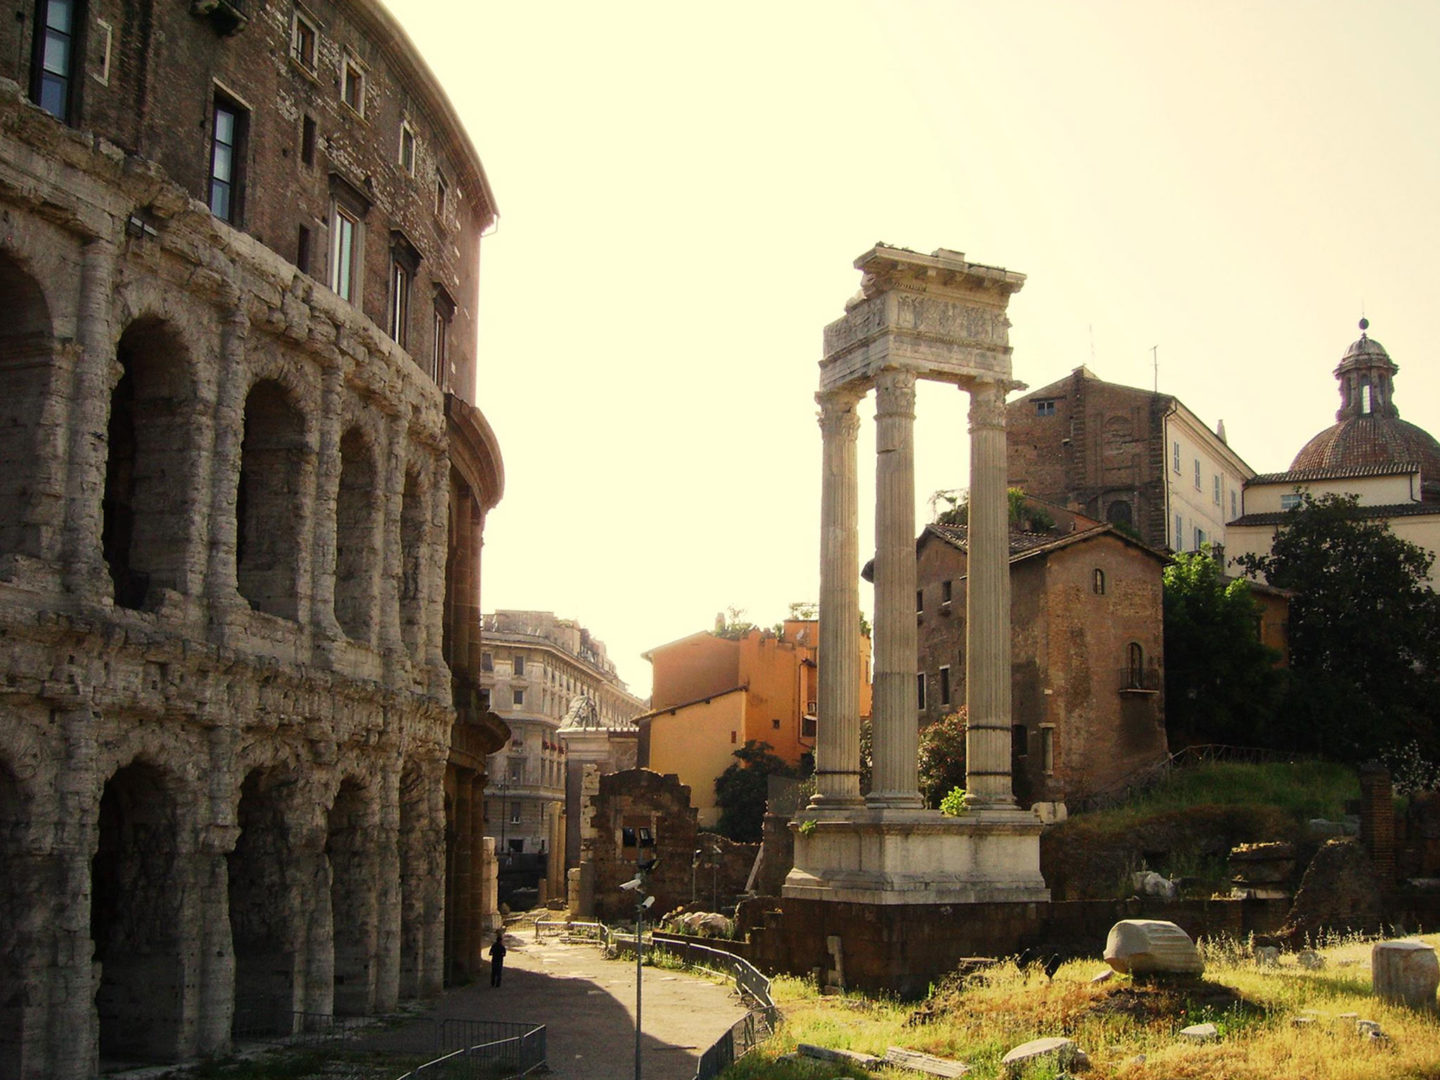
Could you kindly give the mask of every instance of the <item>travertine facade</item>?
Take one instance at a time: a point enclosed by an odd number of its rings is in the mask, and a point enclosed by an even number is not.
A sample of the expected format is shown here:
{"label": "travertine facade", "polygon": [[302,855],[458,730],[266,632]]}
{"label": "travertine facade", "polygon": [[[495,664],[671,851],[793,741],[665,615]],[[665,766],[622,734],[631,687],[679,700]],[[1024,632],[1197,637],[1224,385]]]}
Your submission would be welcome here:
{"label": "travertine facade", "polygon": [[[0,893],[0,1076],[88,1078],[110,1061],[174,1062],[224,1050],[238,1033],[292,1028],[298,1013],[367,1013],[440,988],[445,954],[446,772],[456,712],[467,657],[459,613],[478,610],[478,529],[502,486],[498,447],[472,404],[476,241],[495,213],[478,161],[430,75],[384,9],[363,0],[239,12],[231,3],[38,2],[0,28],[0,702],[0,819],[5,871]],[[483,756],[504,727],[466,707],[457,738]],[[435,168],[444,171],[451,201],[437,214]]]}

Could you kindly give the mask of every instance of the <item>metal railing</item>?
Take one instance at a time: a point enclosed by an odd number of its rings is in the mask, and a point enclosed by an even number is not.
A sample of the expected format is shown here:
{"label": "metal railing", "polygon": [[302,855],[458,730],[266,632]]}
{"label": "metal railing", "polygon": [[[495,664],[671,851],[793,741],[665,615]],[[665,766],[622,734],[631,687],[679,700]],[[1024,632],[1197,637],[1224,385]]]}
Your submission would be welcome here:
{"label": "metal railing", "polygon": [[545,933],[557,933],[568,939],[579,939],[603,942],[607,941],[609,930],[603,924],[596,922],[565,920],[537,920],[535,924],[535,940],[540,941]]}
{"label": "metal railing", "polygon": [[751,1007],[747,1016],[738,1021],[701,1055],[694,1080],[711,1080],[769,1036],[779,1021],[780,1013],[771,995],[771,981],[745,959],[727,951],[687,941],[676,941],[662,936],[652,938],[651,949],[661,949],[679,957],[686,966],[709,970],[731,977],[737,990]]}
{"label": "metal railing", "polygon": [[507,1080],[528,1075],[546,1067],[546,1026],[519,1025],[480,1021],[445,1021],[443,1027],[448,1028],[453,1024],[460,1025],[459,1030],[481,1027],[505,1027],[526,1029],[519,1033],[463,1046],[402,1075],[398,1080]]}

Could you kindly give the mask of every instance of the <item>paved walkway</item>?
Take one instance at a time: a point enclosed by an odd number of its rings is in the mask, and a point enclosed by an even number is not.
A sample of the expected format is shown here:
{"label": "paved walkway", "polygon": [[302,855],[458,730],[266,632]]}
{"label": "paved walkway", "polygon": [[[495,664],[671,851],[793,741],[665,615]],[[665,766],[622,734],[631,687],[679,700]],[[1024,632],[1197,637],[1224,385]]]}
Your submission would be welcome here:
{"label": "paved walkway", "polygon": [[[563,1080],[634,1080],[635,966],[633,960],[605,960],[598,945],[566,944],[551,936],[537,943],[529,926],[506,937],[508,951],[502,988],[490,988],[487,972],[472,986],[448,992],[427,1015],[439,1017],[533,1022],[547,1024],[547,1050],[550,1075]],[[683,972],[649,967],[643,971],[641,1060],[644,1080],[691,1080],[700,1055],[734,1023],[745,1016],[746,1008],[728,981],[723,983]]]}

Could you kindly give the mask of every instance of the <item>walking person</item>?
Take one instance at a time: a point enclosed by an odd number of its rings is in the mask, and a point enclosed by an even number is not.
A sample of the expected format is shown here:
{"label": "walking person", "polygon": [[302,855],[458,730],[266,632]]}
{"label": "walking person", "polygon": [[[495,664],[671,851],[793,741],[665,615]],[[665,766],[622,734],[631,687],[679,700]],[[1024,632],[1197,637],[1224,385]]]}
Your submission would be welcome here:
{"label": "walking person", "polygon": [[491,987],[500,987],[503,974],[504,960],[507,950],[503,941],[504,933],[503,929],[498,929],[496,933],[495,940],[489,950],[489,955],[491,963]]}

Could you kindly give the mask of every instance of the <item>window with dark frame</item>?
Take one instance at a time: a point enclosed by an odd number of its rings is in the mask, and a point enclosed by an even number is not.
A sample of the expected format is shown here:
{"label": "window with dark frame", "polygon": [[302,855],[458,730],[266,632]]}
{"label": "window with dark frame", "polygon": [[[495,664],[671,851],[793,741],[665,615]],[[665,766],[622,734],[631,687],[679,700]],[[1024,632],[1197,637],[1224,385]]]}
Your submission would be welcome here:
{"label": "window with dark frame", "polygon": [[315,72],[318,35],[315,24],[297,9],[292,16],[292,30],[291,53],[293,59],[309,72]]}
{"label": "window with dark frame", "polygon": [[399,145],[399,164],[406,173],[413,176],[415,172],[416,146],[416,139],[414,131],[408,122],[402,122],[401,127]]}
{"label": "window with dark frame", "polygon": [[305,274],[310,272],[312,231],[305,225],[300,225],[298,229],[296,267]]}
{"label": "window with dark frame", "polygon": [[951,580],[946,580],[941,583],[941,599],[942,605],[947,605],[952,602],[953,592],[953,584]]}
{"label": "window with dark frame", "polygon": [[307,114],[302,117],[301,151],[301,162],[306,166],[313,166],[315,162],[316,134],[316,120],[311,116]]}
{"label": "window with dark frame", "polygon": [[523,688],[516,688],[512,690],[512,704],[515,708],[519,708],[523,706],[525,701],[525,694]]}
{"label": "window with dark frame", "polygon": [[919,672],[917,675],[917,693],[918,709],[923,710],[926,708],[926,676],[924,672]]}
{"label": "window with dark frame", "polygon": [[76,75],[83,58],[79,31],[84,25],[84,6],[81,0],[39,0],[36,6],[35,31],[33,46],[31,98],[42,109],[63,122],[72,123],[74,119]]}
{"label": "window with dark frame", "polygon": [[331,260],[330,288],[344,299],[354,302],[358,268],[360,221],[350,210],[337,203],[333,210],[331,226]]}
{"label": "window with dark frame", "polygon": [[1093,590],[1096,595],[1104,595],[1106,586],[1105,575],[1103,569],[1097,568],[1093,572]]}
{"label": "window with dark frame", "polygon": [[342,78],[342,101],[358,115],[364,117],[364,74],[358,63],[347,55],[343,61]]}
{"label": "window with dark frame", "polygon": [[246,111],[234,101],[217,91],[214,98],[212,125],[212,148],[209,182],[209,207],[215,216],[233,224],[239,223],[242,206],[243,187],[244,141],[248,119]]}
{"label": "window with dark frame", "polygon": [[1041,416],[1051,416],[1055,415],[1056,409],[1056,403],[1054,399],[1035,400],[1036,415]]}
{"label": "window with dark frame", "polygon": [[939,684],[940,704],[947,707],[951,702],[950,668],[946,666],[942,666],[939,670]]}
{"label": "window with dark frame", "polygon": [[448,341],[450,326],[455,309],[454,303],[444,289],[436,286],[433,314],[433,328],[430,375],[435,384],[445,389],[448,373]]}
{"label": "window with dark frame", "polygon": [[444,217],[447,207],[448,186],[444,174],[437,171],[436,177],[435,214],[440,217]]}
{"label": "window with dark frame", "polygon": [[403,347],[408,348],[410,313],[410,292],[421,260],[419,252],[399,230],[391,232],[391,260],[389,306],[387,328],[392,338]]}

